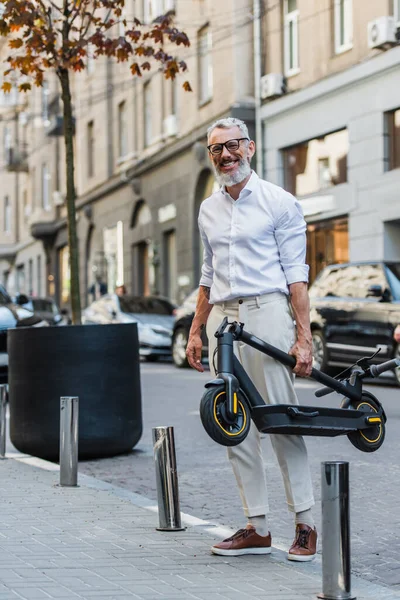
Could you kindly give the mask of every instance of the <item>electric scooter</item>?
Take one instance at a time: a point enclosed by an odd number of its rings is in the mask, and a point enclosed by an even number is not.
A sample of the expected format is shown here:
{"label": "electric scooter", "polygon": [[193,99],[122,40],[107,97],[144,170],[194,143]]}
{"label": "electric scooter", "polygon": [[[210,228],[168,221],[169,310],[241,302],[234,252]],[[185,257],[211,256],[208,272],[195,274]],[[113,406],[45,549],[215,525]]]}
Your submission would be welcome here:
{"label": "electric scooter", "polygon": [[393,359],[378,365],[370,364],[379,351],[370,356],[361,359],[334,378],[314,368],[310,377],[325,386],[315,392],[315,397],[322,397],[335,391],[344,396],[339,408],[318,407],[285,404],[267,405],[259,393],[242,365],[234,354],[233,345],[235,341],[241,341],[291,368],[295,368],[296,358],[245,331],[243,323],[230,322],[226,316],[215,334],[217,338],[217,377],[206,384],[206,390],[201,400],[200,415],[205,430],[214,441],[225,446],[234,446],[239,444],[247,437],[252,419],[260,432],[264,433],[327,436],[347,435],[351,443],[358,449],[364,452],[375,452],[384,442],[386,417],[383,407],[374,395],[362,389],[363,381],[366,377],[376,377],[385,372],[400,366],[400,359]]}

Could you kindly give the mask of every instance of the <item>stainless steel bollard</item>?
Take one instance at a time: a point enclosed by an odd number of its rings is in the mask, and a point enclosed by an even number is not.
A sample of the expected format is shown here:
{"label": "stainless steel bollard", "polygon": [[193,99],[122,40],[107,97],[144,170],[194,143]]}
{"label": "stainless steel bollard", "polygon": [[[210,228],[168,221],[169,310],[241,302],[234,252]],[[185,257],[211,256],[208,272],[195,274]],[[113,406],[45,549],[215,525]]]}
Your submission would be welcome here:
{"label": "stainless steel bollard", "polygon": [[318,594],[318,598],[329,600],[352,600],[356,598],[351,592],[350,547],[349,500],[349,463],[343,461],[321,462],[322,540],[322,593]]}
{"label": "stainless steel bollard", "polygon": [[162,531],[175,531],[185,529],[181,525],[181,520],[179,504],[179,495],[173,427],[156,427],[152,429],[153,434],[154,454],[156,474],[156,479],[158,502],[159,525],[156,529]]}
{"label": "stainless steel bollard", "polygon": [[2,384],[0,387],[0,459],[4,459],[6,452],[6,414],[7,396],[8,388],[7,384]]}
{"label": "stainless steel bollard", "polygon": [[78,458],[78,427],[79,397],[60,397],[60,456],[59,460],[60,466],[60,486],[77,486]]}

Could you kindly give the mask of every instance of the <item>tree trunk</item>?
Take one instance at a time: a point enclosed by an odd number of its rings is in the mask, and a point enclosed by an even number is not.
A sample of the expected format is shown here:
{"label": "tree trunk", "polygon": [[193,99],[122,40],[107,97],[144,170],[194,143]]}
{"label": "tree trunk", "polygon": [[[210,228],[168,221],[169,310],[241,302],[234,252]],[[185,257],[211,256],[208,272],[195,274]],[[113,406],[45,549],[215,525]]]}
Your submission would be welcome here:
{"label": "tree trunk", "polygon": [[76,195],[74,177],[74,148],[73,144],[74,132],[74,125],[73,120],[69,70],[60,68],[57,73],[60,81],[62,90],[63,110],[64,139],[66,154],[66,199],[67,213],[69,254],[70,262],[70,293],[72,320],[73,325],[81,324],[81,306],[79,276],[79,261],[78,244],[76,226],[76,212],[75,203]]}

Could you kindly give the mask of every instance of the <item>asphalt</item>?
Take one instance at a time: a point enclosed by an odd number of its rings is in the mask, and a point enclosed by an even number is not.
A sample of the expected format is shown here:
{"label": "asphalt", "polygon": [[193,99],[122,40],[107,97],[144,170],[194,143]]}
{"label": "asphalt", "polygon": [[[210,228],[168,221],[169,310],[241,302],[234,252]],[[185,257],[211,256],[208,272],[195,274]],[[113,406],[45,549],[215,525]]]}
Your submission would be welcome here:
{"label": "asphalt", "polygon": [[[229,599],[310,600],[322,592],[321,556],[311,563],[289,563],[282,549],[274,548],[270,556],[220,557],[211,555],[210,548],[213,542],[228,536],[232,531],[182,513],[183,531],[164,532],[158,531],[157,505],[143,496],[80,473],[77,487],[60,487],[58,466],[36,458],[10,452],[0,463],[0,600],[63,598],[67,599],[150,600],[225,600]],[[400,593],[357,577],[352,577],[352,593],[360,600],[391,600],[400,597]]]}

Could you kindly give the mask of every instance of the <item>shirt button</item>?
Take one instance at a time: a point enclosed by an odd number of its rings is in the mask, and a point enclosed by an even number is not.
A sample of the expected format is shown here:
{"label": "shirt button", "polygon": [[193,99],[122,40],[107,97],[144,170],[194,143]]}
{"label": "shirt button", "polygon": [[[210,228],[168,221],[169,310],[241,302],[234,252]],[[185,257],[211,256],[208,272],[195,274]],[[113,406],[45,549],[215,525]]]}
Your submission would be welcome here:
{"label": "shirt button", "polygon": [[241,304],[243,303],[243,300],[241,299],[239,299],[238,303]]}

